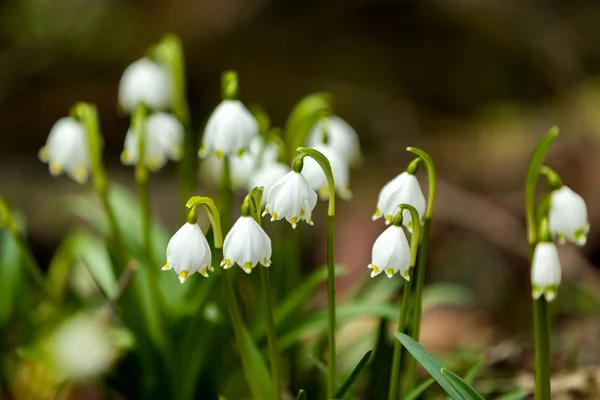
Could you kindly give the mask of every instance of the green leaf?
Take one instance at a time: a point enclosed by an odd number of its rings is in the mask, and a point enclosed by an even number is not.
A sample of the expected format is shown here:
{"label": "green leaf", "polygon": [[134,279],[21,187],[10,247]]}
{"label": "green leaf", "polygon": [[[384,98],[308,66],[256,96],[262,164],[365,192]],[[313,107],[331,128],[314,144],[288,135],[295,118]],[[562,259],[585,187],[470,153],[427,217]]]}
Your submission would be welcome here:
{"label": "green leaf", "polygon": [[520,391],[516,391],[518,392],[512,392],[504,394],[497,398],[495,399],[498,400],[521,400],[527,397],[528,393]]}
{"label": "green leaf", "polygon": [[299,400],[307,400],[306,392],[302,389],[301,389],[298,394],[296,399]]}
{"label": "green leaf", "polygon": [[485,400],[477,391],[456,374],[446,368],[442,368],[441,373],[446,377],[453,387],[457,389],[461,395],[461,398],[465,398],[469,400]]}
{"label": "green leaf", "polygon": [[[422,346],[409,336],[402,333],[397,333],[396,336],[402,344],[433,378],[450,396],[453,400],[460,400],[483,399],[478,393],[459,377],[455,374],[445,374],[441,371],[449,371],[434,357]],[[455,380],[454,376],[458,378],[462,383],[470,388],[476,395],[474,396]]]}
{"label": "green leaf", "polygon": [[118,290],[118,282],[113,270],[110,257],[106,247],[102,241],[91,234],[82,231],[73,236],[71,244],[75,257],[82,261],[85,266],[96,283],[102,290],[107,298],[113,298]]}
{"label": "green leaf", "polygon": [[248,382],[252,389],[252,391],[255,395],[260,394],[257,398],[262,399],[267,399],[272,398],[272,389],[269,371],[262,355],[245,326],[242,326],[242,339],[244,342],[244,346],[247,352],[248,360],[253,370],[253,375],[257,380],[253,382]]}
{"label": "green leaf", "polygon": [[484,362],[484,359],[482,355],[477,362],[468,370],[463,379],[469,384],[473,384],[472,383],[477,375],[477,374],[481,368]]}
{"label": "green leaf", "polygon": [[348,378],[342,385],[334,397],[337,399],[345,398],[344,397],[347,393],[355,384],[360,374],[364,368],[370,360],[371,355],[373,351],[372,349],[369,349],[361,359]]}
{"label": "green leaf", "polygon": [[404,397],[404,400],[415,400],[431,386],[435,381],[433,378],[431,378],[425,381],[414,389]]}
{"label": "green leaf", "polygon": [[23,277],[22,260],[18,246],[14,239],[6,229],[0,230],[0,259],[0,330],[12,315],[17,304],[17,296],[22,293],[24,280]]}

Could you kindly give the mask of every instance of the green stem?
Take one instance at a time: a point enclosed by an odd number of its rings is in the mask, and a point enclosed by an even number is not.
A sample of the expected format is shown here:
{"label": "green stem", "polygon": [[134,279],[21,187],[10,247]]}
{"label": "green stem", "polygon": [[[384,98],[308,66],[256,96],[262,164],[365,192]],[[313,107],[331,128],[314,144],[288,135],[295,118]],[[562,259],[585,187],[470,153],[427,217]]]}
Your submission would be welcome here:
{"label": "green stem", "polygon": [[226,154],[223,158],[223,172],[221,185],[220,192],[220,202],[221,218],[222,228],[223,232],[228,232],[230,225],[230,215],[232,195],[231,192],[231,186],[230,165],[229,158]]}
{"label": "green stem", "polygon": [[[392,367],[388,399],[391,400],[397,400],[399,397],[399,389],[401,358],[402,346],[399,340],[394,340],[394,350]],[[402,300],[398,318],[398,325],[397,332],[404,332],[410,301],[410,295],[413,279],[405,282]]]}
{"label": "green stem", "polygon": [[[336,320],[335,277],[334,232],[334,215],[329,215],[327,221],[327,311],[328,350],[328,363],[327,386],[328,399],[333,399],[335,394],[336,353],[336,338],[335,334]],[[330,192],[330,200],[335,196],[335,192]]]}
{"label": "green stem", "polygon": [[281,386],[281,377],[279,357],[279,353],[277,343],[277,336],[274,322],[273,303],[270,279],[270,269],[267,267],[260,267],[261,283],[264,296],[265,309],[266,313],[267,335],[268,345],[270,358],[271,376],[273,388],[273,396],[275,400],[280,400],[282,391]]}
{"label": "green stem", "polygon": [[542,295],[540,298],[533,300],[534,318],[535,351],[535,400],[549,400],[551,397],[550,372],[550,331],[549,322],[548,303]]}

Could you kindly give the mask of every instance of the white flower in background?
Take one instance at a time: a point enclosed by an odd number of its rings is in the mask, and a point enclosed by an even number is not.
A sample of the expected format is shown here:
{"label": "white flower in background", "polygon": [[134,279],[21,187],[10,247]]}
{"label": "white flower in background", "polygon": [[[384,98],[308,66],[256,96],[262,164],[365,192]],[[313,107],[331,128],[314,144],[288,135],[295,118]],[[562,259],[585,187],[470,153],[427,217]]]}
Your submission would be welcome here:
{"label": "white flower in background", "polygon": [[211,265],[211,251],[207,241],[199,226],[195,223],[185,223],[173,236],[170,240],[167,247],[166,254],[167,261],[162,270],[168,270],[173,269],[178,275],[180,282],[184,283],[188,277],[197,272],[208,278],[208,271],[213,271],[214,269]]}
{"label": "white flower in background", "polygon": [[223,100],[216,108],[211,115],[207,123],[202,140],[202,145],[199,152],[199,156],[203,158],[213,153],[219,158],[225,155],[238,155],[248,149],[252,140],[258,135],[259,129],[258,123],[255,118],[239,100]]}
{"label": "white flower in background", "polygon": [[256,160],[255,168],[258,168],[265,165],[277,162],[280,148],[276,142],[265,142],[262,136],[256,136],[251,142],[249,148],[249,152],[255,156]]}
{"label": "white flower in background", "polygon": [[532,293],[533,298],[537,299],[543,294],[548,302],[555,299],[558,287],[561,281],[561,265],[556,245],[551,242],[541,242],[536,245],[534,252],[531,271]]}
{"label": "white flower in background", "polygon": [[350,165],[355,165],[361,158],[359,139],[355,130],[346,122],[341,118],[337,116],[332,116],[325,119],[318,121],[312,128],[307,137],[307,145],[310,147],[325,146],[334,150]]}
{"label": "white flower in background", "polygon": [[[334,151],[327,147],[317,145],[314,149],[322,153],[328,160],[331,166],[336,191],[342,199],[348,200],[352,198],[352,193],[349,187],[349,177],[350,173],[348,163]],[[305,157],[302,172],[311,187],[318,192],[320,197],[325,200],[330,196],[329,188],[326,176],[318,162],[310,157]]]}
{"label": "white flower in background", "polygon": [[[277,163],[270,163],[263,166],[254,172],[250,178],[246,189],[249,191],[257,187],[263,187],[263,193],[267,194],[273,185],[290,171],[290,168],[284,164],[275,162]],[[263,194],[263,205],[266,204],[266,200],[267,196]]]}
{"label": "white flower in background", "polygon": [[113,334],[113,328],[105,315],[95,312],[88,312],[75,315],[59,325],[46,342],[45,349],[54,368],[68,378],[75,380],[93,378],[109,370],[118,357],[118,350],[116,340]]}
{"label": "white flower in background", "polygon": [[[411,205],[416,209],[421,219],[423,218],[426,207],[426,201],[417,179],[415,176],[406,172],[403,172],[383,186],[378,196],[377,207],[372,219],[375,220],[384,216],[386,224],[390,224],[399,210],[398,205],[405,203]],[[412,230],[412,220],[409,210],[403,211],[403,224]]]}
{"label": "white flower in background", "polygon": [[401,226],[392,225],[385,230],[376,240],[373,246],[372,253],[372,260],[368,267],[371,271],[372,278],[383,272],[390,278],[399,271],[403,279],[410,280],[409,272],[410,264],[410,248],[408,240]]}
{"label": "white flower in background", "polygon": [[312,212],[317,202],[318,196],[310,187],[303,175],[294,171],[290,171],[275,183],[268,191],[266,205],[263,216],[269,213],[271,214],[271,221],[278,220],[285,218],[295,228],[297,224],[300,220],[305,220],[308,224],[312,225],[313,223],[311,218]]}
{"label": "white flower in background", "polygon": [[65,117],[58,120],[51,129],[45,146],[39,152],[39,157],[41,161],[49,164],[49,170],[52,176],[57,176],[64,172],[78,183],[85,183],[89,177],[90,163],[89,148],[87,132],[83,124],[70,117]]}
{"label": "white flower in background", "polygon": [[[173,114],[162,112],[156,112],[147,117],[145,123],[144,152],[144,161],[146,165],[150,170],[155,171],[163,167],[166,163],[168,158],[174,161],[181,159],[183,152],[184,128],[180,122]],[[122,162],[127,165],[135,165],[139,159],[139,133],[134,129],[130,127],[125,138],[124,150],[121,155]]]}
{"label": "white flower in background", "polygon": [[[246,152],[240,156],[233,156],[229,158],[230,177],[233,190],[245,189],[254,170],[256,162],[255,156],[249,152]],[[217,186],[221,183],[223,175],[224,158],[217,158],[214,154],[201,161],[200,173],[202,181]]]}
{"label": "white flower in background", "polygon": [[585,202],[582,197],[566,186],[562,186],[561,188],[552,192],[550,199],[549,222],[549,228],[552,235],[557,238],[559,243],[563,244],[568,240],[578,245],[583,246],[586,242],[586,236],[590,227],[587,216],[587,208]]}
{"label": "white flower in background", "polygon": [[129,65],[125,70],[120,80],[119,87],[118,101],[122,108],[131,114],[141,102],[152,110],[166,110],[170,108],[172,104],[173,90],[168,70],[160,64],[148,58],[142,58]]}
{"label": "white flower in background", "polygon": [[269,237],[258,223],[251,216],[240,216],[227,235],[224,241],[223,252],[224,258],[220,265],[226,269],[238,264],[247,274],[251,273],[253,268],[259,263],[268,268],[271,263],[270,259],[272,254],[271,241]]}

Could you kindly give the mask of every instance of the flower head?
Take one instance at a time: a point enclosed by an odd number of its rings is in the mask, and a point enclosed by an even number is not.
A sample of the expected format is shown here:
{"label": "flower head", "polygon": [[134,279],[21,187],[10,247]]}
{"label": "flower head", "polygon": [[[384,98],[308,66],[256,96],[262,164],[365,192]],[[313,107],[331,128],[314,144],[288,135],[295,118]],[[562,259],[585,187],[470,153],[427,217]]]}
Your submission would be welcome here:
{"label": "flower head", "polygon": [[[256,187],[263,187],[264,193],[268,193],[270,189],[273,185],[290,171],[290,169],[287,165],[276,162],[274,163],[269,163],[264,165],[253,173],[249,180],[247,187],[249,191]],[[266,196],[263,196],[263,205],[266,204]]]}
{"label": "flower head", "polygon": [[325,146],[335,150],[349,165],[355,165],[360,159],[360,147],[358,135],[354,129],[346,122],[341,118],[336,116],[332,116],[317,122],[312,128],[307,137],[307,145],[314,148],[318,146]]}
{"label": "flower head", "polygon": [[558,287],[561,281],[561,265],[556,245],[552,242],[541,242],[536,245],[534,252],[531,271],[532,293],[533,298],[537,299],[543,294],[548,302],[555,299]]}
{"label": "flower head", "polygon": [[152,110],[166,110],[170,108],[172,103],[173,90],[168,71],[164,66],[148,58],[142,58],[129,65],[125,70],[121,78],[119,85],[119,103],[125,111],[132,113],[141,102]]}
{"label": "flower head", "polygon": [[562,186],[561,188],[552,192],[550,199],[549,222],[549,229],[553,236],[557,238],[559,243],[563,244],[568,240],[578,245],[583,246],[586,242],[586,236],[589,231],[589,224],[587,216],[587,210],[585,202],[582,197],[566,186]]}
{"label": "flower head", "polygon": [[[352,193],[349,187],[349,167],[346,161],[335,151],[330,148],[321,145],[314,148],[325,156],[329,161],[332,171],[336,190],[341,198],[348,200],[352,198]],[[320,197],[325,200],[330,196],[327,178],[317,161],[310,157],[305,157],[302,172],[310,186],[319,193]]]}
{"label": "flower head", "polygon": [[399,271],[403,279],[410,280],[409,272],[410,264],[410,249],[408,240],[401,226],[392,225],[385,230],[376,240],[373,246],[372,253],[372,261],[367,267],[372,270],[371,275],[372,278],[383,272],[390,278]]}
{"label": "flower head", "polygon": [[202,146],[199,152],[199,156],[203,158],[213,153],[219,158],[225,155],[237,155],[247,150],[253,138],[257,136],[259,129],[258,123],[254,117],[239,100],[223,100],[212,113],[207,123],[202,140]]}
{"label": "flower head", "polygon": [[199,226],[195,223],[185,223],[173,236],[170,240],[167,247],[166,254],[167,261],[162,270],[168,270],[173,269],[178,275],[181,283],[184,283],[188,277],[197,272],[208,278],[208,271],[214,270],[211,264],[211,251],[207,241]]}
{"label": "flower head", "polygon": [[[423,217],[426,207],[426,201],[417,179],[415,176],[406,172],[403,172],[383,186],[378,196],[377,207],[372,219],[375,220],[384,216],[386,224],[390,224],[398,211],[398,206],[403,203],[411,205],[416,209],[420,217]],[[403,224],[411,230],[412,220],[409,211],[405,210],[403,213]]]}
{"label": "flower head", "polygon": [[223,250],[224,258],[220,265],[227,269],[237,264],[249,275],[255,266],[259,263],[268,268],[271,263],[270,259],[272,254],[271,241],[269,237],[258,223],[251,216],[241,216],[233,226],[225,238]]}
{"label": "flower head", "polygon": [[267,201],[263,216],[270,212],[272,221],[284,218],[295,228],[299,220],[304,220],[311,225],[313,224],[311,217],[312,212],[317,202],[318,195],[310,188],[308,183],[302,174],[294,171],[290,171],[275,183],[270,189],[267,194]]}
{"label": "flower head", "polygon": [[90,165],[89,146],[87,132],[83,124],[70,117],[65,117],[58,120],[51,129],[46,144],[39,152],[39,158],[44,162],[48,163],[50,172],[54,176],[60,175],[63,171],[78,183],[84,183],[88,180]]}
{"label": "flower head", "polygon": [[[144,153],[144,161],[146,165],[150,170],[155,171],[163,167],[169,159],[176,161],[180,159],[183,153],[184,129],[180,122],[173,114],[162,112],[155,112],[148,117],[145,122]],[[125,140],[124,150],[121,155],[122,162],[127,165],[135,165],[139,159],[139,134],[134,128],[130,128],[127,133]]]}

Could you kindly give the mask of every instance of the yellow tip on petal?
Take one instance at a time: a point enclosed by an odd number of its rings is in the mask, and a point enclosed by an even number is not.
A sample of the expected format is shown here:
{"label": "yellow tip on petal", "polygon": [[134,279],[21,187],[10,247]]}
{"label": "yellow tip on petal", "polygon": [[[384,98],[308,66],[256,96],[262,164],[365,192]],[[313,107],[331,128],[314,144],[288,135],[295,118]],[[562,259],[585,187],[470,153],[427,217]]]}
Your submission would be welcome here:
{"label": "yellow tip on petal", "polygon": [[38,155],[39,159],[44,162],[48,162],[48,149],[46,145],[39,150]]}
{"label": "yellow tip on petal", "polygon": [[208,266],[208,271],[213,272],[214,272],[214,267],[211,265]]}
{"label": "yellow tip on petal", "polygon": [[168,260],[162,268],[160,268],[164,271],[172,269],[171,268],[169,263]]}
{"label": "yellow tip on petal", "polygon": [[208,278],[209,276],[207,272],[207,268],[205,266],[201,271],[201,275],[203,275],[203,276]]}
{"label": "yellow tip on petal", "polygon": [[330,193],[329,192],[329,188],[326,186],[322,186],[324,187],[319,188],[318,193],[320,198],[324,200],[327,200],[329,197]]}
{"label": "yellow tip on petal", "polygon": [[188,271],[184,270],[182,270],[179,274],[179,279],[182,284],[187,280],[188,275]]}
{"label": "yellow tip on petal", "polygon": [[154,172],[158,170],[160,166],[160,160],[155,157],[151,157],[153,158],[148,158],[147,162],[146,162],[149,169]]}
{"label": "yellow tip on petal", "polygon": [[392,268],[387,268],[386,270],[386,274],[390,279],[394,274],[394,269]]}
{"label": "yellow tip on petal", "polygon": [[272,215],[272,219],[276,219],[275,220],[278,218],[278,214],[277,212],[273,212]]}
{"label": "yellow tip on petal", "polygon": [[170,152],[171,158],[176,161],[181,159],[183,155],[183,149],[181,146],[177,146],[173,148],[172,148]]}
{"label": "yellow tip on petal", "polygon": [[374,213],[372,217],[372,220],[375,220],[381,217],[381,213],[379,209],[377,208]]}
{"label": "yellow tip on petal", "polygon": [[223,151],[220,150],[216,150],[215,153],[216,158],[220,160],[223,156]]}
{"label": "yellow tip on petal", "polygon": [[239,148],[241,149],[238,149],[237,154],[238,157],[242,157],[244,155],[245,151],[243,148]]}
{"label": "yellow tip on petal", "polygon": [[51,174],[51,175],[56,176],[60,175],[62,173],[63,169],[61,164],[55,161],[52,161],[49,166],[49,170]]}
{"label": "yellow tip on petal", "polygon": [[302,219],[305,215],[305,211],[302,207],[300,210],[300,216]]}
{"label": "yellow tip on petal", "polygon": [[128,150],[124,150],[121,154],[120,157],[121,161],[125,164],[129,164],[131,161],[130,156]]}
{"label": "yellow tip on petal", "polygon": [[296,226],[298,221],[298,217],[292,217],[290,223],[291,221],[292,226],[296,227],[294,226]]}
{"label": "yellow tip on petal", "polygon": [[313,218],[309,218],[306,222],[310,225],[314,225],[314,223],[312,219]]}
{"label": "yellow tip on petal", "polygon": [[379,273],[379,267],[378,267],[375,265],[370,264],[372,267],[374,273],[377,274]]}
{"label": "yellow tip on petal", "polygon": [[207,155],[207,151],[205,147],[206,146],[201,146],[198,152],[198,156],[201,158],[205,158]]}
{"label": "yellow tip on petal", "polygon": [[252,270],[252,263],[250,262],[245,262],[243,268],[245,272],[249,274]]}
{"label": "yellow tip on petal", "polygon": [[73,173],[73,178],[79,183],[84,183],[87,181],[88,177],[88,171],[86,167],[82,165],[78,165],[74,170]]}

